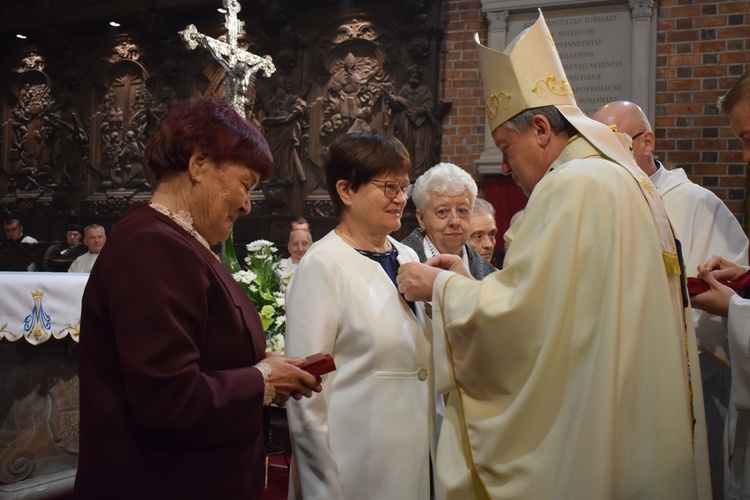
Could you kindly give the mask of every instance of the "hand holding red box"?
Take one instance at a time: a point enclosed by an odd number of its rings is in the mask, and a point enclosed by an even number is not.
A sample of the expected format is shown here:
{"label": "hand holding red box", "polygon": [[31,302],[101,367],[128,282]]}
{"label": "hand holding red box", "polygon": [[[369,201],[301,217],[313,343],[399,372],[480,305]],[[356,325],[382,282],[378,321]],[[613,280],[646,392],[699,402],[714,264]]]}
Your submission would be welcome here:
{"label": "hand holding red box", "polygon": [[300,366],[300,368],[318,377],[335,370],[337,370],[333,359],[330,354],[317,353],[306,357],[306,363]]}
{"label": "hand holding red box", "polygon": [[[710,290],[708,284],[701,279],[696,277],[689,277],[687,280],[687,286],[689,295],[696,295]],[[750,270],[738,279],[733,281],[723,280],[717,280],[722,284],[727,286],[735,290],[739,290],[750,286]]]}

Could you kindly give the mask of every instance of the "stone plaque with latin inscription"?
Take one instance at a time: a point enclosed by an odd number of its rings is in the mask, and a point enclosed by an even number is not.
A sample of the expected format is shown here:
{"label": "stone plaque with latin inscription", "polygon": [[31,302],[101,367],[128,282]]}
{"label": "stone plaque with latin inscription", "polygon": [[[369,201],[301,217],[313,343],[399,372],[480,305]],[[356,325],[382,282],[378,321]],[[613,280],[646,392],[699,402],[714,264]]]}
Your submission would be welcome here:
{"label": "stone plaque with latin inscription", "polygon": [[[631,69],[631,21],[627,4],[606,6],[542,11],[553,36],[570,84],[573,88],[578,105],[585,113],[590,114],[612,100],[631,99],[630,77]],[[508,31],[508,42],[536,21],[539,13],[535,12],[512,13],[509,20]]]}

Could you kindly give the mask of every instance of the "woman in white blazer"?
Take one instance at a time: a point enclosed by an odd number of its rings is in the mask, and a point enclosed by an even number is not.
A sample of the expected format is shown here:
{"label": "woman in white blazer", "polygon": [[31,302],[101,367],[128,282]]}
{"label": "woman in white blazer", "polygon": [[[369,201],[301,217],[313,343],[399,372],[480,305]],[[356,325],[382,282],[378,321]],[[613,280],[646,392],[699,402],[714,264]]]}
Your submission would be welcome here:
{"label": "woman in white blazer", "polygon": [[425,332],[423,304],[408,303],[398,292],[395,281],[399,263],[419,260],[415,253],[388,235],[401,227],[401,216],[413,186],[409,184],[410,161],[408,152],[398,140],[378,133],[360,132],[343,135],[331,145],[326,163],[327,187],[340,222],[336,228],[309,249],[301,261],[287,295],[286,354],[293,356],[321,352],[333,355],[338,370],[324,376],[322,397],[289,403],[288,414],[293,453],[289,498],[332,500],[341,499],[430,499],[430,457],[434,455],[434,396],[431,343]]}

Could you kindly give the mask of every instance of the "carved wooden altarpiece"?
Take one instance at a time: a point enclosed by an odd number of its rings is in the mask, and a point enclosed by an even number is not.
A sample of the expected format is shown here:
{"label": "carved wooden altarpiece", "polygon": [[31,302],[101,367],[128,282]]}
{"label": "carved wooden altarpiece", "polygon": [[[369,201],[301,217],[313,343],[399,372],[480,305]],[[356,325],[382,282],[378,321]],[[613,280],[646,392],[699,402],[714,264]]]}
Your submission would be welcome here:
{"label": "carved wooden altarpiece", "polygon": [[[36,36],[2,56],[0,87],[0,215],[21,217],[26,231],[45,243],[60,238],[68,220],[111,226],[130,204],[147,201],[154,187],[142,164],[145,145],[174,101],[192,96],[225,97],[226,71],[207,49],[189,50],[178,33],[190,25],[215,40],[226,41],[227,33],[221,0],[189,1],[189,8],[138,8],[97,0],[128,21],[116,30],[101,28],[112,19],[104,8],[95,29],[91,20],[38,29]],[[377,130],[400,138],[411,152],[414,178],[437,161],[440,145],[440,123],[450,105],[439,100],[442,32],[442,0],[356,1],[242,0],[236,36],[240,49],[271,58],[277,70],[269,77],[259,74],[245,79],[242,89],[245,115],[261,129],[276,158],[272,177],[253,194],[251,215],[238,221],[234,238],[241,244],[261,237],[285,245],[291,216],[302,215],[312,220],[316,239],[336,223],[325,188],[322,167],[328,145],[339,135],[356,130]],[[66,1],[65,18],[88,15],[90,0]],[[17,24],[34,17],[33,6],[18,10]]]}

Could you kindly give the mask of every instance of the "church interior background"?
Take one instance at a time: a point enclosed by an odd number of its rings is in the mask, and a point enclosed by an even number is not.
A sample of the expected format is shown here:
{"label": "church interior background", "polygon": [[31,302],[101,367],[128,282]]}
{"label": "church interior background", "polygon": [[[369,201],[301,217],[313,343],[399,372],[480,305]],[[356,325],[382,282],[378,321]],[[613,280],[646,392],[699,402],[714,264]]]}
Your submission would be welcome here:
{"label": "church interior background", "polygon": [[[291,218],[301,215],[311,221],[314,240],[324,236],[336,223],[325,189],[322,162],[328,145],[338,136],[352,130],[376,130],[397,136],[406,144],[412,157],[414,178],[438,161],[451,161],[470,171],[497,210],[501,235],[511,215],[526,202],[510,178],[476,167],[486,144],[483,106],[472,38],[474,32],[487,33],[489,22],[482,8],[490,4],[522,5],[526,0],[241,0],[239,47],[261,57],[270,56],[276,69],[269,77],[259,72],[244,81],[243,103],[246,116],[257,124],[271,146],[275,161],[272,178],[252,193],[252,213],[236,222],[235,235],[238,251],[246,243],[263,237],[284,250]],[[198,33],[224,41],[227,33],[221,0],[0,0],[0,216],[21,218],[25,230],[45,246],[63,238],[67,223],[102,224],[110,232],[127,206],[148,201],[154,186],[141,165],[145,145],[173,101],[196,96],[225,97],[225,69],[206,47],[190,50],[179,33],[194,24]],[[714,100],[750,64],[750,18],[746,3],[729,0],[630,0],[576,1],[546,0],[538,3],[557,8],[587,4],[629,4],[660,11],[656,47],[655,130],[664,163],[684,168],[690,177],[717,192],[745,226],[747,169]],[[0,393],[1,436],[12,432],[19,436],[12,447],[0,438],[0,487],[76,466],[77,438],[77,381],[75,364],[66,342],[48,342],[30,349],[20,341],[0,343],[0,380],[6,381]],[[18,394],[36,394],[40,380],[54,380],[49,400],[27,404]],[[32,424],[44,430],[45,461],[30,453]],[[417,225],[411,203],[396,238],[401,239]],[[24,374],[11,368],[26,364]]]}
{"label": "church interior background", "polygon": [[[669,166],[680,166],[692,180],[713,190],[745,224],[747,210],[746,171],[738,147],[714,101],[750,61],[750,22],[741,2],[722,0],[687,2],[680,0],[546,0],[528,3],[511,0],[241,0],[239,46],[261,56],[270,56],[277,70],[268,78],[259,71],[245,83],[244,109],[270,142],[276,162],[273,178],[253,192],[252,214],[237,221],[235,239],[238,246],[262,237],[284,247],[290,218],[301,215],[311,220],[314,239],[322,237],[335,223],[322,181],[321,165],[328,143],[347,130],[372,129],[398,136],[408,146],[414,163],[413,178],[438,161],[454,162],[474,175],[483,195],[495,205],[500,234],[525,200],[510,178],[500,175],[496,164],[483,170],[480,156],[494,149],[485,136],[483,107],[472,38],[474,32],[486,34],[510,12],[534,11],[537,4],[548,11],[622,4],[631,15],[658,19],[655,35],[655,130],[658,156]],[[226,36],[225,15],[218,11],[224,0],[3,0],[0,6],[0,215],[20,217],[27,232],[46,244],[63,238],[66,222],[101,223],[110,231],[120,214],[131,204],[147,200],[153,187],[142,167],[143,149],[172,101],[193,96],[224,96],[225,70],[206,48],[189,49],[178,33],[193,24],[201,34],[222,40]],[[413,206],[408,204],[399,238],[416,226]]]}
{"label": "church interior background", "polygon": [[[125,2],[72,0],[64,2],[14,2],[0,27],[4,47],[0,69],[0,146],[0,214],[21,218],[25,231],[44,243],[62,238],[67,222],[99,223],[110,229],[129,204],[147,201],[154,186],[142,165],[144,148],[173,101],[196,96],[225,97],[225,67],[203,46],[191,51],[178,33],[193,24],[199,33],[224,41],[227,30],[221,0],[200,1],[188,0]],[[238,47],[273,61],[276,71],[267,78],[262,71],[246,77],[243,95],[244,114],[259,127],[269,143],[275,160],[273,175],[252,194],[252,213],[237,222],[234,237],[239,247],[259,237],[273,241],[284,249],[292,216],[304,216],[311,221],[316,240],[334,226],[333,213],[325,189],[322,163],[328,144],[339,135],[353,130],[375,130],[399,137],[411,151],[414,178],[439,160],[441,121],[451,106],[437,98],[442,35],[442,4],[441,0],[364,2],[249,0],[240,2]],[[407,218],[414,227],[413,208]],[[17,33],[27,33],[27,39],[15,38]]]}

